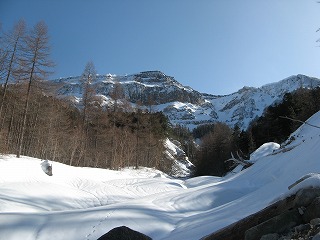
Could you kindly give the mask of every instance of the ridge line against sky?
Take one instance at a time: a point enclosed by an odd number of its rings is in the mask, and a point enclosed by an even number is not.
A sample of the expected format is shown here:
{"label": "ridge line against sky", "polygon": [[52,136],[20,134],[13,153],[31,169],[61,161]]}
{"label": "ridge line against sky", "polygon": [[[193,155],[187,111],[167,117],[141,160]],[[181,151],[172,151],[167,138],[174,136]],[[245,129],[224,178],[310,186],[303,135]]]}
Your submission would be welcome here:
{"label": "ridge line against sky", "polygon": [[301,74],[316,77],[320,77],[320,49],[316,40],[320,37],[320,33],[315,31],[320,27],[320,4],[312,0],[245,0],[241,1],[231,0],[161,0],[104,0],[89,1],[85,0],[27,0],[0,0],[0,21],[4,31],[10,30],[19,19],[25,19],[29,28],[39,21],[44,20],[48,26],[52,57],[57,65],[51,78],[67,77],[80,75],[88,61],[93,61],[99,74],[109,73],[118,75],[131,74],[151,70],[159,70],[173,77],[184,85],[189,86],[198,91],[214,94],[228,94],[236,91],[244,86],[260,87],[265,84],[281,80],[292,75]]}

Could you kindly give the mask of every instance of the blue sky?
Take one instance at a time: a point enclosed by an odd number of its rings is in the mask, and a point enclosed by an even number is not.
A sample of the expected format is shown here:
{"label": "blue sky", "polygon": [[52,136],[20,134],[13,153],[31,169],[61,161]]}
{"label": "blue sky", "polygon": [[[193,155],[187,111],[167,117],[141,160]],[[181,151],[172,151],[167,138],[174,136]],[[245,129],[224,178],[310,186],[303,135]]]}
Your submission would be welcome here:
{"label": "blue sky", "polygon": [[9,30],[20,18],[25,19],[30,28],[41,19],[47,23],[50,37],[51,55],[56,64],[54,78],[80,75],[88,61],[93,61],[98,73],[129,74],[149,70],[160,70],[173,77],[184,85],[190,86],[198,91],[214,94],[229,94],[245,86],[259,87],[267,83],[275,82],[299,73],[320,78],[320,49],[316,41],[320,36],[320,32],[315,32],[320,26],[320,4],[313,0],[149,0],[0,0],[0,20],[3,30]]}

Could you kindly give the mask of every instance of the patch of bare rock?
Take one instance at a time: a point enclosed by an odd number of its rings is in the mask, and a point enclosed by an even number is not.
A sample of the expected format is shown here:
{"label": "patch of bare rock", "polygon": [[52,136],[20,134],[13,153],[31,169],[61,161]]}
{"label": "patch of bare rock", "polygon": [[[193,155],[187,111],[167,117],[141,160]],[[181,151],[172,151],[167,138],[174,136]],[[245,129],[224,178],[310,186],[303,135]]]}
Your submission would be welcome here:
{"label": "patch of bare rock", "polygon": [[272,204],[264,209],[222,229],[203,238],[203,240],[231,240],[235,239],[254,240],[287,240],[291,239],[302,240],[320,240],[320,188],[306,188],[300,190],[294,195],[278,201]]}

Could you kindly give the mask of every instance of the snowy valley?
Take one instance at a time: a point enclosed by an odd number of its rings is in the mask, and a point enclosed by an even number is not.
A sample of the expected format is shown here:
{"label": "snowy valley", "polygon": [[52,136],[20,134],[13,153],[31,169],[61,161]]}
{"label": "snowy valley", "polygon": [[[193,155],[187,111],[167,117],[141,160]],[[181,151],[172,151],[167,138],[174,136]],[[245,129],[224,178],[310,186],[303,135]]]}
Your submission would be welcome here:
{"label": "snowy valley", "polygon": [[238,2],[218,1],[189,2],[177,1],[64,1],[31,1],[4,1],[0,25],[0,240],[262,240],[320,240],[320,79],[316,78],[320,59],[312,43],[318,38],[314,20],[318,16],[315,6],[304,2],[270,4],[265,1]]}
{"label": "snowy valley", "polygon": [[[41,167],[42,160],[26,157],[18,159],[11,155],[2,155],[0,161],[0,239],[12,240],[17,239],[35,239],[39,240],[60,239],[96,239],[113,228],[124,225],[149,236],[156,240],[165,239],[199,239],[262,209],[275,201],[291,195],[304,187],[320,187],[320,166],[319,162],[320,146],[320,130],[303,124],[289,139],[278,148],[272,144],[268,144],[257,150],[253,156],[254,164],[250,167],[240,172],[222,177],[205,176],[181,180],[175,179],[152,169],[142,168],[138,170],[126,169],[115,171],[100,169],[72,167],[60,163],[48,161],[52,166],[53,176],[48,176]],[[320,113],[316,113],[307,122],[320,127]],[[288,190],[290,185],[309,173],[315,173],[309,178]],[[271,145],[273,151],[268,151]]]}

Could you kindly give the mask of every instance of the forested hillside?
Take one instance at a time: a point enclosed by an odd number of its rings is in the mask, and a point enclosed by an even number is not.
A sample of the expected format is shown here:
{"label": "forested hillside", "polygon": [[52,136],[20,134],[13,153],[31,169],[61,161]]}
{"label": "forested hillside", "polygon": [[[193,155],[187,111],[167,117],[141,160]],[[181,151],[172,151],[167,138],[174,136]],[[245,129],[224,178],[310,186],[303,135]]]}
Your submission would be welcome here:
{"label": "forested hillside", "polygon": [[286,140],[292,132],[293,132],[305,121],[315,113],[320,110],[320,88],[310,89],[301,88],[293,92],[285,94],[283,100],[276,103],[270,106],[266,109],[261,117],[257,118],[251,122],[247,130],[240,130],[237,126],[233,129],[224,123],[219,123],[207,125],[203,125],[193,130],[193,137],[201,140],[200,148],[195,159],[197,168],[196,175],[215,175],[222,176],[233,166],[230,162],[226,162],[231,156],[231,152],[239,158],[248,159],[250,154],[264,143],[271,142],[276,142],[280,144]]}
{"label": "forested hillside", "polygon": [[[165,138],[168,125],[166,117],[160,113],[149,113],[138,110],[129,113],[118,110],[102,108],[97,105],[91,105],[87,108],[85,119],[83,109],[80,110],[61,100],[43,94],[35,86],[31,94],[30,102],[22,148],[22,155],[38,157],[42,159],[49,159],[76,166],[89,166],[116,169],[128,166],[140,166],[155,167],[162,170],[170,170],[170,162],[164,162],[164,149],[163,142]],[[25,85],[12,85],[6,95],[1,122],[1,153],[17,153],[21,125],[23,118],[23,110],[25,95]]]}

